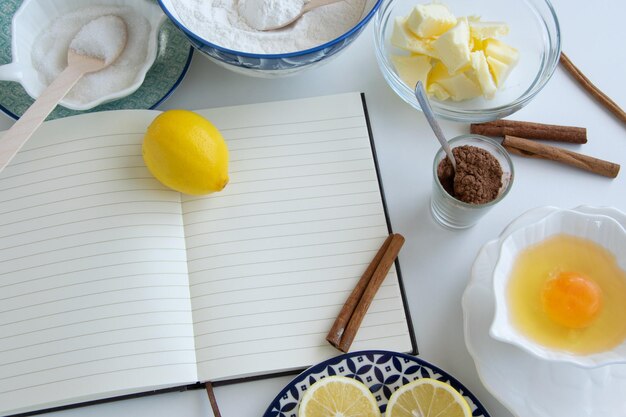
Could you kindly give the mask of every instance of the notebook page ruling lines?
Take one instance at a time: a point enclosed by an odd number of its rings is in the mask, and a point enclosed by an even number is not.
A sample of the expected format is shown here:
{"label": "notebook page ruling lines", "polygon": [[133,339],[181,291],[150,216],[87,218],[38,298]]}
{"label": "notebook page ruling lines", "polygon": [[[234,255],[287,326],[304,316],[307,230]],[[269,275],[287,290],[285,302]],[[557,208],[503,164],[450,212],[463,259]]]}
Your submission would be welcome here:
{"label": "notebook page ruling lines", "polygon": [[74,402],[109,392],[121,392],[155,385],[188,383],[196,380],[181,210],[179,194],[166,190],[150,176],[141,159],[141,140],[146,127],[156,113],[152,112],[89,115],[46,123],[0,176],[0,413],[35,404],[35,398],[43,404],[49,401]]}
{"label": "notebook page ruling lines", "polygon": [[[325,341],[326,334],[347,296],[388,233],[360,95],[354,94],[298,102],[301,106],[280,104],[247,109],[255,118],[237,119],[226,110],[208,116],[217,123],[225,136],[231,153],[231,181],[224,192],[207,198],[182,197],[197,354],[201,379],[215,379],[269,372],[305,366],[336,354]],[[376,297],[359,333],[355,347],[410,348],[407,326],[395,271],[393,267],[390,275]]]}

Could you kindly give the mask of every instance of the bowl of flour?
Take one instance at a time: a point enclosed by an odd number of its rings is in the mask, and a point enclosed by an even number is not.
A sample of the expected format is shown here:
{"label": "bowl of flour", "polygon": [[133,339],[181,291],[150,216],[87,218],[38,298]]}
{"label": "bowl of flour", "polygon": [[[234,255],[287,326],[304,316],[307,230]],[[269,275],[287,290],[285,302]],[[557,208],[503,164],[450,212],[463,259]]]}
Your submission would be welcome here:
{"label": "bowl of flour", "polygon": [[183,31],[197,50],[221,66],[243,74],[262,77],[276,77],[293,74],[299,71],[317,66],[335,56],[357,38],[380,6],[383,0],[344,0],[312,10],[290,25],[282,29],[271,31],[255,29],[293,14],[302,7],[306,0],[158,0],[162,9],[175,25]]}

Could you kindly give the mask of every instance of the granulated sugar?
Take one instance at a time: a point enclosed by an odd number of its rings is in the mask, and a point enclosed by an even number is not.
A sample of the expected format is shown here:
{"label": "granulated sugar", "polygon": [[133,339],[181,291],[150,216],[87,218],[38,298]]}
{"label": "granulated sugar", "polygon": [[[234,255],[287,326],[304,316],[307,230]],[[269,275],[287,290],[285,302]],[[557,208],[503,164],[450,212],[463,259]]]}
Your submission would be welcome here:
{"label": "granulated sugar", "polygon": [[35,41],[31,55],[33,66],[37,71],[43,84],[48,85],[67,67],[67,53],[71,43],[81,29],[89,22],[100,17],[110,15],[119,17],[125,22],[127,30],[127,39],[125,48],[115,62],[103,70],[83,76],[66,96],[66,100],[82,104],[95,100],[103,96],[126,89],[134,83],[138,73],[146,61],[148,50],[148,42],[151,26],[147,19],[136,12],[133,8],[125,6],[89,6],[61,16],[53,21],[49,27],[43,29]]}
{"label": "granulated sugar", "polygon": [[83,26],[70,43],[70,49],[78,54],[101,59],[107,64],[111,63],[122,51],[126,43],[126,26],[123,20],[116,16],[108,15],[93,20]]}
{"label": "granulated sugar", "polygon": [[171,0],[174,8],[183,24],[194,33],[211,43],[225,48],[248,53],[270,54],[294,52],[312,48],[332,40],[347,32],[361,20],[364,10],[365,0],[345,0],[319,8],[305,14],[292,25],[280,30],[264,32],[258,31],[251,27],[239,13],[238,8],[238,0]]}

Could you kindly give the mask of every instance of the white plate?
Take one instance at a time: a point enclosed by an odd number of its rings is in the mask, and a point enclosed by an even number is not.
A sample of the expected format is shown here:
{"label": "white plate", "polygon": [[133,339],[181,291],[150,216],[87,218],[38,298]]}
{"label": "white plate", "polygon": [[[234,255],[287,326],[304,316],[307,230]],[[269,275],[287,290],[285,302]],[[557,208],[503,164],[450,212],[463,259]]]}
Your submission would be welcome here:
{"label": "white plate", "polygon": [[[469,351],[474,360],[479,375],[486,388],[515,415],[521,417],[597,417],[601,416],[626,417],[626,365],[611,365],[594,369],[583,369],[570,364],[549,362],[535,357],[512,345],[495,340],[488,335],[494,312],[494,295],[492,287],[492,273],[498,258],[498,240],[505,238],[513,231],[534,222],[559,209],[554,207],[542,207],[525,213],[505,228],[499,239],[488,242],[480,251],[472,268],[471,277],[462,299],[465,339]],[[585,213],[611,216],[626,228],[626,215],[613,208],[598,208],[583,206],[573,210]]]}

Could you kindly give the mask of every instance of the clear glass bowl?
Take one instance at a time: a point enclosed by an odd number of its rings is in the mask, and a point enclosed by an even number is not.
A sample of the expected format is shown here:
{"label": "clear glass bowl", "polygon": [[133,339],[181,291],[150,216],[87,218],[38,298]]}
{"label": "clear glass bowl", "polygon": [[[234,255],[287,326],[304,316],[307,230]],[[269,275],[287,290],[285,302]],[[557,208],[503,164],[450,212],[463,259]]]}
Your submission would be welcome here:
{"label": "clear glass bowl", "polygon": [[[436,115],[446,119],[461,122],[483,122],[505,117],[517,111],[530,102],[535,95],[542,89],[551,77],[558,63],[561,51],[561,36],[557,16],[549,0],[442,0],[455,16],[480,16],[482,21],[502,21],[507,23],[511,32],[502,39],[508,44],[518,49],[520,53],[520,59],[503,86],[492,100],[478,98],[461,102],[441,101],[431,98],[431,104]],[[421,110],[413,91],[399,78],[390,59],[390,54],[406,54],[406,52],[392,46],[390,40],[395,16],[406,16],[416,4],[431,2],[427,0],[385,0],[374,19],[375,31],[375,52],[378,63],[384,77],[394,92],[416,109]]]}

